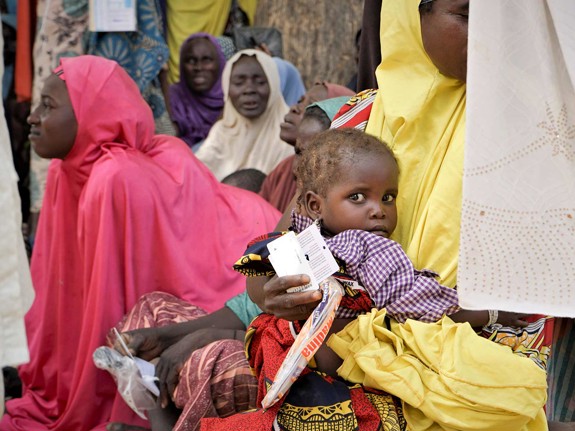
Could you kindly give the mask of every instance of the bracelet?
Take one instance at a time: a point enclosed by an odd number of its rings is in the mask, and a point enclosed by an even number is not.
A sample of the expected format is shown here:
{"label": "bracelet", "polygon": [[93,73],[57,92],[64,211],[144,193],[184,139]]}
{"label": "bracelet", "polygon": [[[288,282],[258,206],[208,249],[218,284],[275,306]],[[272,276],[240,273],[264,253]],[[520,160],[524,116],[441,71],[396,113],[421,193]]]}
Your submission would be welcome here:
{"label": "bracelet", "polygon": [[497,323],[498,317],[498,310],[488,310],[489,315],[489,319],[487,324],[484,326],[490,326],[493,324]]}

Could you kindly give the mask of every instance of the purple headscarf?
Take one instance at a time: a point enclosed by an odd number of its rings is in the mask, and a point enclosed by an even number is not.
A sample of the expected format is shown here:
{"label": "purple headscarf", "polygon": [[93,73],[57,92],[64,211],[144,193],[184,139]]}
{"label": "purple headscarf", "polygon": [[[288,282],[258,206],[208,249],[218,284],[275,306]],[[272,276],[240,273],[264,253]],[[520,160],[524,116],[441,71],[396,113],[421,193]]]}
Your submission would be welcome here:
{"label": "purple headscarf", "polygon": [[[226,61],[224,54],[216,38],[209,34],[200,32],[190,35],[182,44],[180,50],[180,81],[170,86],[169,95],[173,121],[177,123],[180,132],[180,136],[190,147],[205,138],[212,126],[220,116],[224,104],[221,77]],[[183,63],[181,59],[183,50],[190,41],[199,38],[206,38],[213,44],[218,55],[219,65],[219,77],[211,89],[203,93],[192,93],[188,88],[183,77]]]}

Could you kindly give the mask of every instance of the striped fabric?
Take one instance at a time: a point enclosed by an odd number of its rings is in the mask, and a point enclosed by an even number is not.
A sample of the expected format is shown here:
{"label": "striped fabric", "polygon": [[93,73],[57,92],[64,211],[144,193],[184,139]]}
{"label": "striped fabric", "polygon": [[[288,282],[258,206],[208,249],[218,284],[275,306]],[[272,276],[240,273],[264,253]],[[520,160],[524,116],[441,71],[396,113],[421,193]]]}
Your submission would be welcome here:
{"label": "striped fabric", "polygon": [[331,129],[346,128],[354,128],[363,131],[365,131],[369,117],[378,90],[369,89],[361,92],[352,97],[339,111],[334,118],[331,125]]}
{"label": "striped fabric", "polygon": [[549,420],[564,422],[575,422],[575,325],[573,319],[563,318],[556,318],[553,340],[553,353],[549,362],[548,369],[548,374],[549,396],[547,404],[547,414]]}
{"label": "striped fabric", "polygon": [[[250,369],[245,355],[243,342],[235,340],[222,340],[208,345],[194,352],[185,363],[179,375],[179,382],[173,395],[174,402],[182,412],[173,430],[178,431],[195,431],[200,429],[200,419],[204,417],[225,417],[255,407],[257,392],[257,381]],[[206,314],[203,310],[169,294],[158,292],[153,292],[142,297],[117,328],[121,332],[137,329],[153,327],[160,327],[195,319]]]}

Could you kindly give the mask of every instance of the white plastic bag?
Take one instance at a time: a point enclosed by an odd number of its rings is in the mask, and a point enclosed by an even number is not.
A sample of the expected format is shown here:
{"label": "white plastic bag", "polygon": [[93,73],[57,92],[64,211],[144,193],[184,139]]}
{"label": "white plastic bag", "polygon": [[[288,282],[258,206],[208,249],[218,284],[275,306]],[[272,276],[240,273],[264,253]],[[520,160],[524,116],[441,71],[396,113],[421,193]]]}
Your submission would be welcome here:
{"label": "white plastic bag", "polygon": [[[124,356],[115,350],[105,346],[96,349],[93,355],[93,359],[96,367],[110,372],[116,382],[118,390],[125,402],[143,419],[147,419],[144,413],[145,410],[153,409],[157,407],[156,398],[159,394],[159,390],[155,384],[154,369],[153,365],[138,358],[128,356]],[[145,369],[151,366],[151,369]],[[142,374],[141,370],[145,370]]]}
{"label": "white plastic bag", "polygon": [[340,283],[331,276],[320,283],[320,288],[323,294],[321,301],[306,321],[300,332],[295,339],[286,357],[282,363],[271,385],[262,401],[262,407],[266,409],[274,405],[286,393],[302,372],[325,339],[332,325],[336,311],[339,306],[344,290]]}

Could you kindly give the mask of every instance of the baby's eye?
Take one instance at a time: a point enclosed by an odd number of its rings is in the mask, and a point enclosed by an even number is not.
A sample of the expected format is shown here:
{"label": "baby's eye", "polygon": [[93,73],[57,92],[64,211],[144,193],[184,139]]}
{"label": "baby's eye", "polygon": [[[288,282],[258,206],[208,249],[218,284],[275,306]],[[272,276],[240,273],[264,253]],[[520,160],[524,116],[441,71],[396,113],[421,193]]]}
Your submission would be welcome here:
{"label": "baby's eye", "polygon": [[387,194],[383,196],[382,201],[385,202],[392,202],[397,198],[393,195],[391,194]]}
{"label": "baby's eye", "polygon": [[354,193],[349,196],[350,201],[351,200],[358,203],[362,202],[366,201],[364,200],[366,199],[364,194],[362,193]]}

